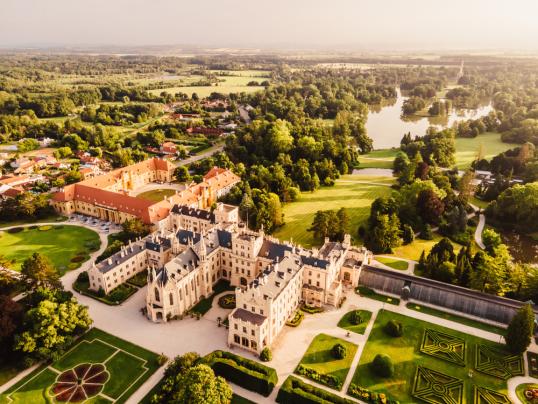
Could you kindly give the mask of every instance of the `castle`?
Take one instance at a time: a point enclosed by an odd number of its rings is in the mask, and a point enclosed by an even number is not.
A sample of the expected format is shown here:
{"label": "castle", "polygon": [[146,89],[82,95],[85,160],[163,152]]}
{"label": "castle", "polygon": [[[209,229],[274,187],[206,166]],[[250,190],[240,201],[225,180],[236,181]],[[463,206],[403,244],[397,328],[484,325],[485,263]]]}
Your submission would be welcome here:
{"label": "castle", "polygon": [[289,243],[282,243],[260,231],[249,231],[239,220],[238,207],[219,203],[212,212],[177,204],[172,208],[164,226],[159,230],[122,248],[120,252],[93,266],[88,271],[91,290],[108,293],[131,277],[147,269],[146,313],[148,318],[155,322],[165,322],[184,315],[203,298],[210,296],[216,283],[224,279],[235,287],[236,307],[228,316],[229,324],[228,343],[259,354],[264,347],[271,346],[289,318],[293,315],[302,301],[311,306],[338,305],[342,299],[343,285],[357,286],[362,264],[369,264],[371,256],[367,249],[350,246],[350,236],[346,235],[343,242],[332,242],[327,239],[321,248],[308,250]]}
{"label": "castle", "polygon": [[147,160],[72,184],[66,186],[54,194],[51,200],[51,204],[59,214],[68,215],[79,213],[115,223],[122,223],[131,219],[137,218],[147,224],[158,224],[167,218],[170,211],[174,205],[184,205],[204,209],[209,208],[221,196],[229,192],[234,185],[240,182],[240,178],[229,170],[214,167],[205,175],[201,183],[188,185],[185,189],[158,202],[148,200],[132,195],[140,188],[152,182],[164,183],[172,181],[176,166],[167,160],[157,158]]}

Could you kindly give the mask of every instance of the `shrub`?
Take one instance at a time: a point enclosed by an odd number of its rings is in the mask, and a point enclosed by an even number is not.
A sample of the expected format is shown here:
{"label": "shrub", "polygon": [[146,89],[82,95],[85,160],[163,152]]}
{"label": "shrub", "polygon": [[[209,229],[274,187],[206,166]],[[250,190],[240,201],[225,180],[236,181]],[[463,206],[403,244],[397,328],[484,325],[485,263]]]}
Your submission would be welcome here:
{"label": "shrub", "polygon": [[428,224],[426,224],[420,234],[420,238],[424,240],[432,240],[433,238],[433,234],[431,226]]}
{"label": "shrub", "polygon": [[323,312],[325,310],[321,307],[318,307],[310,306],[306,304],[303,304],[303,305],[301,308],[302,311],[310,314],[314,314]]}
{"label": "shrub", "polygon": [[391,321],[388,321],[384,328],[385,332],[389,335],[393,337],[401,337],[403,334],[403,326],[400,322],[393,320],[389,320]]}
{"label": "shrub", "polygon": [[377,354],[373,360],[370,365],[373,372],[378,376],[387,378],[392,376],[394,373],[394,366],[391,359],[388,355],[384,354]]}
{"label": "shrub", "polygon": [[362,324],[363,320],[361,316],[360,311],[356,310],[351,315],[350,320],[351,324],[356,325]]}
{"label": "shrub", "polygon": [[159,366],[163,366],[168,360],[168,357],[163,354],[160,354],[157,359]]}
{"label": "shrub", "polygon": [[347,354],[347,350],[345,346],[339,343],[336,343],[332,348],[331,352],[334,358],[335,357],[337,359],[343,359],[345,358]]}
{"label": "shrub", "polygon": [[39,227],[36,225],[32,225],[28,227],[28,229],[33,230],[37,229]]}
{"label": "shrub", "polygon": [[75,263],[77,263],[85,261],[86,257],[83,255],[78,255],[72,258],[71,258],[70,262]]}
{"label": "shrub", "polygon": [[347,404],[353,404],[354,402],[350,400],[332,393],[324,389],[319,388],[310,384],[306,383],[299,379],[293,376],[289,376],[285,381],[278,393],[276,400],[278,403],[285,404],[315,404],[324,403]]}
{"label": "shrub", "polygon": [[304,318],[304,314],[301,310],[297,310],[294,315],[292,319],[286,322],[286,325],[293,327],[296,327],[300,325],[300,324]]}
{"label": "shrub", "polygon": [[264,362],[267,362],[272,360],[272,354],[271,350],[267,347],[265,347],[260,354],[260,360]]}
{"label": "shrub", "polygon": [[216,375],[224,377],[227,380],[249,390],[257,392],[267,397],[271,392],[278,381],[276,370],[252,360],[224,351],[215,351],[204,358],[204,361],[213,369]]}
{"label": "shrub", "polygon": [[226,309],[232,309],[236,307],[236,305],[235,294],[231,293],[232,294],[228,294],[221,296],[218,300],[218,305],[223,308]]}
{"label": "shrub", "polygon": [[328,386],[335,389],[340,390],[342,387],[343,382],[335,376],[331,374],[323,374],[312,368],[299,364],[296,369],[296,373],[300,375],[304,376],[314,381]]}
{"label": "shrub", "polygon": [[15,228],[11,228],[7,230],[7,232],[12,234],[14,233],[18,233],[23,231],[25,229],[22,227],[13,227]]}
{"label": "shrub", "polygon": [[402,237],[404,245],[405,245],[409,244],[413,242],[415,237],[414,236],[414,232],[411,226],[404,224],[402,230]]}
{"label": "shrub", "polygon": [[79,283],[85,283],[89,282],[89,277],[88,272],[84,271],[78,274],[76,282]]}
{"label": "shrub", "polygon": [[46,226],[41,226],[37,229],[40,231],[46,231],[51,230],[53,226],[49,225],[44,225]]}

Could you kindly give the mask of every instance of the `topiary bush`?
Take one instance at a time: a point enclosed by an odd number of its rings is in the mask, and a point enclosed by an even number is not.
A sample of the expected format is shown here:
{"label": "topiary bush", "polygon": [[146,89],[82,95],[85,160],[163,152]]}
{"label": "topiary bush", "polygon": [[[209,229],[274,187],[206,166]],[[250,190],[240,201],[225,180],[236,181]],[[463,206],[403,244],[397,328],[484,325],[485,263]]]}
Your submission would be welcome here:
{"label": "topiary bush", "polygon": [[12,234],[21,232],[25,229],[22,227],[13,227],[15,228],[11,228],[7,230],[7,232]]}
{"label": "topiary bush", "polygon": [[360,311],[357,310],[353,312],[350,318],[350,320],[351,324],[356,325],[362,324],[363,320],[361,316]]}
{"label": "topiary bush", "polygon": [[43,225],[45,226],[41,226],[37,229],[40,231],[48,231],[52,229],[54,227],[50,225]]}
{"label": "topiary bush", "polygon": [[392,360],[389,355],[383,354],[377,354],[373,360],[370,365],[372,371],[377,375],[381,377],[386,377],[384,378],[392,377],[394,373],[394,366]]}
{"label": "topiary bush", "polygon": [[267,362],[272,360],[272,354],[271,350],[267,347],[266,347],[261,351],[260,356],[260,360],[263,362]]}
{"label": "topiary bush", "polygon": [[384,328],[385,332],[389,335],[393,337],[401,337],[403,334],[403,325],[399,322],[395,320],[391,320],[389,321],[388,321]]}
{"label": "topiary bush", "polygon": [[335,357],[337,359],[343,359],[345,358],[347,354],[347,350],[345,346],[339,343],[336,343],[332,348],[331,352],[334,358]]}

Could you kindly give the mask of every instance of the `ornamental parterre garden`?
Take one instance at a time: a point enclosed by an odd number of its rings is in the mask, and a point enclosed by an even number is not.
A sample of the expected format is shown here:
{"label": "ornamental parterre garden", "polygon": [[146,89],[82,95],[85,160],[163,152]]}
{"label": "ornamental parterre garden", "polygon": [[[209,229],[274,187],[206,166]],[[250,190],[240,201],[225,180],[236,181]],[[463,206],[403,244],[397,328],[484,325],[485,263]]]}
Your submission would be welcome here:
{"label": "ornamental parterre garden", "polygon": [[[525,375],[523,357],[506,352],[505,346],[454,330],[385,310],[381,310],[378,314],[361,356],[359,363],[347,393],[366,402],[376,402],[382,397],[389,402],[415,402],[456,404],[471,403],[509,403],[506,381],[510,378]],[[378,369],[371,364],[379,353],[386,356],[391,364],[391,375],[380,376]],[[392,322],[401,325],[401,336],[390,333],[386,323]]]}
{"label": "ornamental parterre garden", "polygon": [[123,403],[154,373],[159,366],[159,355],[149,351],[97,329],[93,328],[84,335],[73,348],[68,351],[58,360],[49,365],[43,365],[2,394],[0,394],[0,403],[67,403],[71,402],[102,403]]}

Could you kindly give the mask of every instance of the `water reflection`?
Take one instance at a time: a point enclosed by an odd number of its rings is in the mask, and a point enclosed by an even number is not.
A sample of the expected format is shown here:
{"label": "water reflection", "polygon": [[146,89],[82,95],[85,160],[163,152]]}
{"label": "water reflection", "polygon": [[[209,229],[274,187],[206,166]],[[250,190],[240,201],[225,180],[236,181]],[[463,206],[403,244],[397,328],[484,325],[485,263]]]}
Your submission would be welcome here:
{"label": "water reflection", "polygon": [[403,103],[408,97],[402,95],[399,89],[397,89],[397,98],[376,106],[371,106],[368,116],[368,120],[366,126],[368,134],[373,140],[375,149],[381,149],[395,147],[399,147],[402,136],[409,131],[413,136],[420,135],[424,135],[429,126],[450,127],[456,122],[469,119],[475,119],[486,115],[493,110],[491,103],[487,102],[475,109],[457,109],[453,108],[446,116],[431,117],[413,116],[401,117],[401,110]]}

